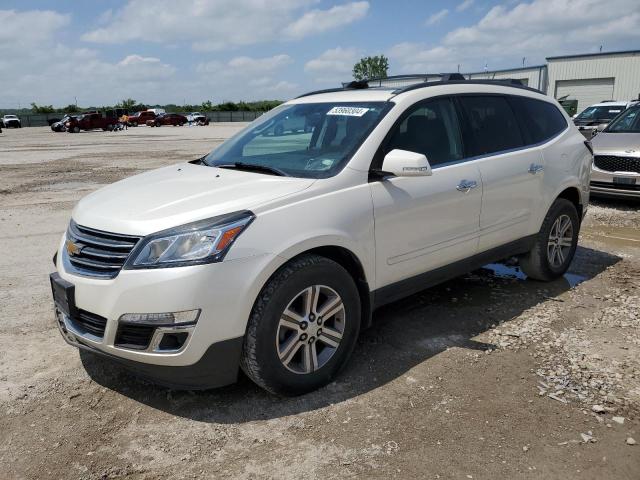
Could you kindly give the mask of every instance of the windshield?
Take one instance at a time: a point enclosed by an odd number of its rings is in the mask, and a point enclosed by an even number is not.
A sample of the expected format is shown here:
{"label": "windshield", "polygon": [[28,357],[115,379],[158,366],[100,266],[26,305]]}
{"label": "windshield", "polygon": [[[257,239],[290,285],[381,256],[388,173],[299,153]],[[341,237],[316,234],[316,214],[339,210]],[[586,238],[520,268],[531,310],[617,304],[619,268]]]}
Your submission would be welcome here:
{"label": "windshield", "polygon": [[283,105],[260,117],[246,128],[223,144],[204,158],[204,163],[210,166],[232,166],[241,164],[266,167],[280,171],[289,176],[308,178],[327,178],[336,174],[346,163],[387,111],[390,104],[386,102],[341,102],[339,103],[318,103]]}
{"label": "windshield", "polygon": [[604,131],[610,133],[622,133],[626,132],[631,133],[640,133],[640,108],[630,108],[623,113],[612,122],[608,126]]}
{"label": "windshield", "polygon": [[575,118],[581,120],[611,120],[623,111],[626,107],[619,105],[613,105],[609,106],[593,106],[586,109]]}

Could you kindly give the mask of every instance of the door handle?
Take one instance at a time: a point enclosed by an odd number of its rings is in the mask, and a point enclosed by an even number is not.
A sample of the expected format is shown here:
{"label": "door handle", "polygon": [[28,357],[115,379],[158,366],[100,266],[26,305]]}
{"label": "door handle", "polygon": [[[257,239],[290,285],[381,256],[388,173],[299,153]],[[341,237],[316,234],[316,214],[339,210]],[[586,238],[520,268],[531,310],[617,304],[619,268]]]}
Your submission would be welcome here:
{"label": "door handle", "polygon": [[456,189],[461,192],[467,193],[472,189],[477,187],[478,185],[476,181],[471,180],[461,180],[459,184],[457,185]]}
{"label": "door handle", "polygon": [[544,170],[544,167],[541,165],[532,163],[529,167],[528,172],[528,173],[536,175],[534,174],[537,174],[539,172]]}

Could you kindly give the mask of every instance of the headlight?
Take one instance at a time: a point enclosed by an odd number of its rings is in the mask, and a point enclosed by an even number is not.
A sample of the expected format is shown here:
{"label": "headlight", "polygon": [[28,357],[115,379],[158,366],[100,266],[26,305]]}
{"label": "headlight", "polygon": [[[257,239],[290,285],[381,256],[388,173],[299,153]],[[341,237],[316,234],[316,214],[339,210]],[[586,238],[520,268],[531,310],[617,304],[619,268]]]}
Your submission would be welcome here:
{"label": "headlight", "polygon": [[139,245],[132,251],[125,269],[156,268],[203,264],[221,261],[234,241],[255,217],[251,212],[245,211],[196,222],[160,232],[143,238]]}

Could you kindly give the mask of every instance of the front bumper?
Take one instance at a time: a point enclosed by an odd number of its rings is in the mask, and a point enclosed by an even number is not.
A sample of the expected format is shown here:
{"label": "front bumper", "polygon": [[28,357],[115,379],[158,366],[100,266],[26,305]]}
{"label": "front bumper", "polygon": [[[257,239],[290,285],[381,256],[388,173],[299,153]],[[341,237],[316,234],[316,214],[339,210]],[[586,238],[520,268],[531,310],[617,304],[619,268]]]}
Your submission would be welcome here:
{"label": "front bumper", "polygon": [[[150,377],[159,378],[159,383],[178,385],[167,372],[183,371],[176,378],[187,376],[195,378],[198,371],[203,370],[203,386],[214,386],[232,382],[237,375],[242,341],[253,303],[262,286],[264,272],[276,256],[266,253],[212,264],[171,268],[131,270],[121,270],[114,279],[100,279],[80,275],[66,270],[62,252],[64,244],[63,237],[55,261],[59,277],[74,286],[74,306],[88,316],[98,317],[103,323],[103,332],[93,336],[90,331],[74,328],[74,323],[59,317],[58,325],[67,342],[79,348],[92,351],[117,360]],[[180,349],[173,351],[157,351],[152,344],[146,349],[126,348],[116,342],[121,316],[126,313],[148,313],[179,312],[200,309],[200,315],[195,326],[189,327],[187,340]],[[204,366],[215,366],[216,374],[204,370]],[[214,364],[207,361],[214,358]],[[222,380],[215,380],[215,374]]]}
{"label": "front bumper", "polygon": [[[594,166],[592,167],[590,188],[592,196],[599,196],[624,199],[627,198],[640,198],[640,174],[628,172],[611,172],[602,170]],[[631,181],[635,180],[635,184],[614,183],[614,178],[623,178]]]}
{"label": "front bumper", "polygon": [[191,365],[179,366],[156,365],[131,360],[106,352],[89,344],[83,336],[73,332],[73,327],[63,316],[57,315],[58,326],[63,337],[67,343],[80,349],[89,352],[107,360],[115,362],[135,375],[168,388],[184,390],[199,390],[220,387],[234,383],[237,379],[243,344],[243,337],[233,338],[210,345],[199,360]]}

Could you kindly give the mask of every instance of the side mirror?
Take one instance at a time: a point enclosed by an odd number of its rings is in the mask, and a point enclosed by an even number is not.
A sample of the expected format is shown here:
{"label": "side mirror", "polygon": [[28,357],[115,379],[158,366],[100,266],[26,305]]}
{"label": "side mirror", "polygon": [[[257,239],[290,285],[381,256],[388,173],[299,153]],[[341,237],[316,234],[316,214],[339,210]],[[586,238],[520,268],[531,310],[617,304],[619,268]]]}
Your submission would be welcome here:
{"label": "side mirror", "polygon": [[399,177],[432,176],[432,169],[425,155],[405,150],[394,149],[385,156],[383,162],[381,170]]}

